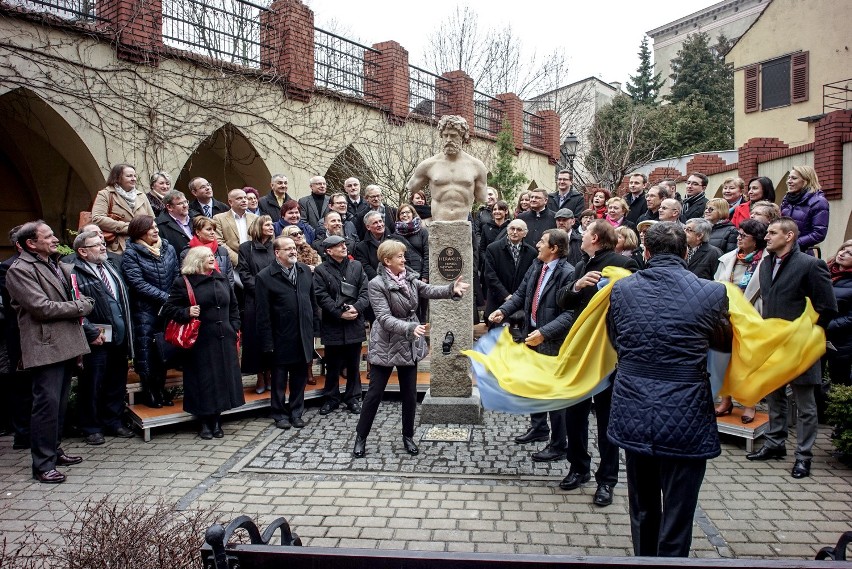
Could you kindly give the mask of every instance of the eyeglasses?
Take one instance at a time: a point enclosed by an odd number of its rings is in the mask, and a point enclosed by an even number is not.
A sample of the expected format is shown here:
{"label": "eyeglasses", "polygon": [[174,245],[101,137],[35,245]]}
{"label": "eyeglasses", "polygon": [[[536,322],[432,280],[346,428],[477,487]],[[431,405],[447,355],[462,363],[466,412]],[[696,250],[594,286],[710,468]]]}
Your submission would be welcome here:
{"label": "eyeglasses", "polygon": [[83,248],[97,248],[104,247],[106,246],[104,242],[100,242],[100,243],[89,245],[84,245]]}
{"label": "eyeglasses", "polygon": [[518,227],[510,227],[509,226],[508,231],[524,231],[524,228]]}
{"label": "eyeglasses", "polygon": [[695,233],[695,230],[688,226],[684,228],[684,231],[688,233]]}
{"label": "eyeglasses", "polygon": [[752,236],[746,233],[740,232],[737,233],[737,238],[740,239],[745,239]]}
{"label": "eyeglasses", "polygon": [[300,230],[298,231],[294,231],[289,233],[290,236],[302,236],[304,233]]}

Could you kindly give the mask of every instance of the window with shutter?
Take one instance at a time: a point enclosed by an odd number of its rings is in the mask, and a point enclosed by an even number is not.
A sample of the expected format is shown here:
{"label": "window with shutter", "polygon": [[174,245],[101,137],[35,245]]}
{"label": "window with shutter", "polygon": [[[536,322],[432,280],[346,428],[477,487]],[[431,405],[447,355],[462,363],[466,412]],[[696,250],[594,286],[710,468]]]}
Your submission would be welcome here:
{"label": "window with shutter", "polygon": [[760,81],[761,109],[766,110],[789,105],[791,101],[790,84],[791,86],[791,58],[787,56],[762,63],[760,73],[761,79]]}
{"label": "window with shutter", "polygon": [[792,63],[791,78],[791,99],[793,103],[806,102],[809,97],[809,71],[808,67],[809,61],[809,52],[805,51],[791,56]]}
{"label": "window with shutter", "polygon": [[757,112],[760,108],[759,103],[759,81],[759,65],[752,65],[744,69],[745,79],[745,113]]}

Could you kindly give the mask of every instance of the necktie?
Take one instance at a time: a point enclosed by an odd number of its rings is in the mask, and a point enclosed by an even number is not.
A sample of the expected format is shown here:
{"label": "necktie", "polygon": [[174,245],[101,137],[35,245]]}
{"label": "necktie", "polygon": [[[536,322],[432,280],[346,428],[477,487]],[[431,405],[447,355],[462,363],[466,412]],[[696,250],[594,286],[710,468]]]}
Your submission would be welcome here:
{"label": "necktie", "polygon": [[543,282],[548,269],[548,265],[544,264],[542,269],[536,288],[534,296],[532,303],[531,312],[531,319],[536,322],[537,310],[539,303],[539,299]]}
{"label": "necktie", "polygon": [[110,283],[106,273],[102,265],[98,263],[97,267],[100,275],[100,277],[104,284],[106,289],[113,298],[116,298],[115,292],[112,287]]}
{"label": "necktie", "polygon": [[293,285],[296,286],[297,276],[296,267],[294,266],[289,269],[289,277]]}
{"label": "necktie", "polygon": [[212,217],[211,205],[203,205],[202,208],[203,206],[204,215],[207,217]]}
{"label": "necktie", "polygon": [[516,267],[517,267],[519,260],[519,245],[510,245],[510,249],[513,260]]}

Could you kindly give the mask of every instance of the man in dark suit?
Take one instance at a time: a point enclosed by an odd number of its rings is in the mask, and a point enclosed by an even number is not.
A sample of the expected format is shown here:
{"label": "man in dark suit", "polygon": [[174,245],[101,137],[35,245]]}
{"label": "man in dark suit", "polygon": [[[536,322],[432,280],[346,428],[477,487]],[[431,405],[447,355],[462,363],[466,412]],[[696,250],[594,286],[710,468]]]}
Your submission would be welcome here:
{"label": "man in dark suit", "polygon": [[686,233],[688,249],[687,258],[688,270],[700,278],[712,280],[718,267],[718,262],[723,253],[717,247],[710,245],[709,240],[712,229],[710,222],[702,218],[695,218],[687,221],[684,228]]}
{"label": "man in dark suit", "polygon": [[556,212],[564,208],[570,209],[572,212],[579,213],[585,209],[585,198],[583,194],[573,188],[573,176],[571,170],[560,170],[557,175],[557,191],[548,195],[547,209]]}
{"label": "man in dark suit", "polygon": [[311,192],[308,196],[302,197],[298,201],[301,218],[304,220],[316,230],[320,225],[323,215],[327,208],[330,200],[326,194],[327,190],[327,186],[325,178],[321,176],[315,176],[311,178],[309,183]]}
{"label": "man in dark suit", "polygon": [[623,196],[630,210],[624,218],[635,226],[638,222],[639,218],[647,212],[648,207],[645,195],[645,191],[647,186],[647,178],[644,174],[638,173],[630,174],[628,185],[628,192]]}
{"label": "man in dark suit", "polygon": [[[551,229],[544,232],[537,244],[538,255],[531,265],[519,287],[510,298],[488,316],[489,321],[499,325],[507,317],[523,309],[524,321],[525,344],[543,354],[556,356],[574,320],[574,312],[557,306],[556,293],[572,279],[573,267],[565,258],[568,252],[569,242],[567,233],[558,229]],[[550,442],[544,449],[531,455],[535,462],[555,461],[565,457],[568,450],[568,442],[566,436],[565,409],[549,412],[551,427]]]}
{"label": "man in dark suit", "polygon": [[288,193],[288,178],[282,174],[274,174],[271,178],[270,185],[271,189],[270,193],[262,197],[258,203],[258,207],[261,214],[269,215],[274,223],[280,219],[280,211],[283,204],[292,199]]}
{"label": "man in dark suit", "polygon": [[371,212],[375,212],[380,213],[386,227],[391,228],[395,228],[397,209],[383,204],[382,190],[380,186],[373,184],[366,187],[365,192],[365,200],[369,208],[356,219],[356,228],[359,235],[359,239],[363,239],[368,230],[366,224],[365,216]]}
{"label": "man in dark suit", "polygon": [[535,247],[545,230],[556,228],[555,216],[555,212],[547,208],[548,194],[544,188],[536,188],[530,192],[530,209],[517,217],[525,221],[528,231],[525,241]]}
{"label": "man in dark suit", "polygon": [[[537,250],[523,240],[527,233],[526,223],[519,219],[515,219],[509,223],[507,230],[507,236],[492,243],[486,248],[484,278],[488,292],[485,314],[490,314],[510,298],[517,290],[527,271],[537,256]],[[544,435],[548,434],[545,429]]]}
{"label": "man in dark suit", "polygon": [[[276,427],[281,429],[300,428],[306,426],[302,416],[304,408],[304,392],[308,377],[308,368],[313,356],[314,331],[319,329],[319,317],[312,282],[312,273],[309,266],[297,262],[296,244],[290,237],[277,237],[273,244],[275,262],[262,270],[255,279],[256,308],[256,329],[265,331],[260,337],[262,351],[272,364],[271,415]],[[285,391],[289,386],[289,404],[286,400]]]}
{"label": "man in dark suit", "polygon": [[361,185],[359,180],[353,176],[344,180],[344,188],[347,198],[347,208],[353,222],[357,228],[359,221],[370,208],[367,202],[361,195]]}
{"label": "man in dark suit", "polygon": [[171,190],[163,196],[164,211],[157,217],[156,221],[160,236],[171,244],[178,254],[187,247],[192,237],[192,221],[189,211],[189,204],[184,194],[176,190]]}
{"label": "man in dark suit", "polygon": [[107,259],[106,246],[96,232],[80,232],[74,240],[76,254],[73,271],[81,294],[94,299],[94,307],[87,320],[96,328],[106,330],[109,326],[109,333],[104,335],[104,344],[91,346],[91,352],[83,357],[83,371],[79,376],[77,405],[80,425],[86,444],[99,445],[105,442],[104,433],[123,438],[133,438],[133,432],[122,424],[128,367],[128,358],[133,358],[133,345],[128,294],[124,283],[118,272]]}
{"label": "man in dark suit", "polygon": [[[610,442],[606,434],[609,419],[612,391],[611,387],[595,396],[568,409],[566,416],[568,439],[568,459],[570,466],[569,472],[559,485],[562,490],[574,490],[590,479],[591,456],[588,451],[589,414],[594,401],[597,422],[597,437],[600,454],[600,463],[595,475],[598,486],[592,502],[599,506],[606,506],[612,503],[613,489],[617,482],[619,464],[618,447]],[[585,309],[598,289],[604,267],[612,266],[621,267],[635,272],[640,268],[634,259],[619,254],[614,250],[617,240],[615,229],[605,220],[599,219],[590,223],[583,235],[582,248],[586,258],[575,267],[573,281],[558,291],[558,304],[564,309],[573,310],[578,315]]]}
{"label": "man in dark suit", "polygon": [[408,260],[411,253],[411,246],[405,238],[397,234],[393,234],[386,229],[385,220],[381,213],[374,211],[370,211],[365,214],[364,223],[367,230],[362,240],[355,245],[355,259],[359,261],[367,275],[368,281],[373,279],[377,274],[379,263],[377,252],[379,245],[387,238],[395,239],[406,245],[406,264],[410,265]]}
{"label": "man in dark suit", "polygon": [[189,213],[190,217],[195,217],[199,215],[203,215],[212,219],[214,215],[225,212],[229,210],[229,206],[224,203],[217,200],[213,197],[213,190],[212,185],[205,178],[197,177],[190,180],[188,184],[188,188],[195,198],[189,205]]}
{"label": "man in dark suit", "polygon": [[[810,299],[814,309],[819,315],[818,324],[824,328],[837,312],[837,304],[830,275],[825,262],[800,251],[797,242],[799,232],[795,221],[787,216],[769,224],[766,235],[766,249],[768,256],[759,267],[760,291],[762,302],[762,317],[767,318],[779,318],[792,321],[801,316],[806,306],[806,298]],[[797,407],[798,419],[796,423],[797,441],[794,465],[791,472],[793,478],[803,478],[810,475],[813,445],[816,439],[818,423],[815,391],[822,378],[820,360],[790,383]],[[786,457],[785,445],[788,433],[787,416],[788,403],[785,385],[766,397],[769,407],[769,427],[765,434],[765,443],[760,449],[747,455],[748,459],[757,461]]]}
{"label": "man in dark suit", "polygon": [[685,223],[689,219],[698,218],[703,217],[705,208],[708,200],[705,194],[708,183],[708,177],[700,172],[691,173],[686,182],[686,196],[682,205],[682,212],[680,216],[681,223]]}

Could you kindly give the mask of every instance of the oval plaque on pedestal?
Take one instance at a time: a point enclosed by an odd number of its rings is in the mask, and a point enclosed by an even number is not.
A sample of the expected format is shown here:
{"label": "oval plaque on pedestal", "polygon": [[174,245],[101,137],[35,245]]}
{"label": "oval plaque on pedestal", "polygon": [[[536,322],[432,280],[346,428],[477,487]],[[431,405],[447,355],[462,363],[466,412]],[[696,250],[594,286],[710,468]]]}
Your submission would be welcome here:
{"label": "oval plaque on pedestal", "polygon": [[437,260],[437,267],[440,274],[447,280],[454,280],[462,274],[463,264],[463,260],[459,250],[452,247],[446,247],[439,252]]}

